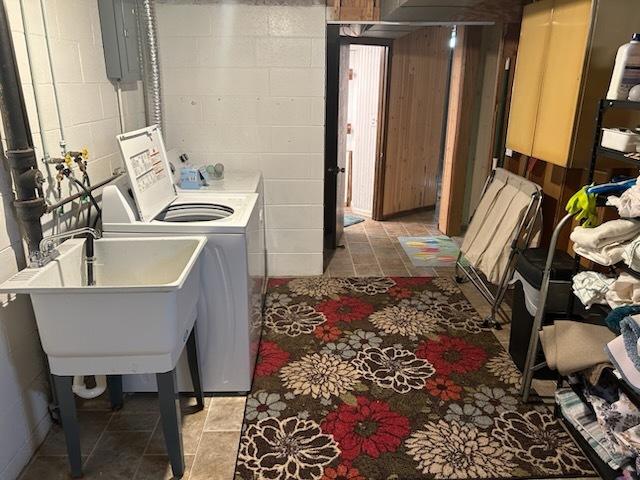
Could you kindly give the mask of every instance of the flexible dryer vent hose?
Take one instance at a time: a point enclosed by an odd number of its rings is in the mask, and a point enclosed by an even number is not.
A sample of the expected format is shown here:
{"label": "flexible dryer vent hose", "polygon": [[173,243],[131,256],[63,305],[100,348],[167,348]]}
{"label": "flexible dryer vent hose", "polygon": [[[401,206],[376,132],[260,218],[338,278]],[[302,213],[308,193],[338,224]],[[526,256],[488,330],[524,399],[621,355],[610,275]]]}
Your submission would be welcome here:
{"label": "flexible dryer vent hose", "polygon": [[164,130],[162,108],[159,51],[157,37],[157,26],[155,8],[155,0],[138,0],[141,32],[141,52],[143,71],[143,78],[145,89],[145,94],[147,121],[148,125],[157,124],[163,132]]}

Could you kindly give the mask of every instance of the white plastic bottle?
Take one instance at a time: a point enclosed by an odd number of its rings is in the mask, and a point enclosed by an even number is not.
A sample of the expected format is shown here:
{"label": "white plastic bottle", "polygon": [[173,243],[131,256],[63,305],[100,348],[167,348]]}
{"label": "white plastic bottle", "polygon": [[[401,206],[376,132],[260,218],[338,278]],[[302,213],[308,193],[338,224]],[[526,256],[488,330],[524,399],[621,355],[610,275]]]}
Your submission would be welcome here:
{"label": "white plastic bottle", "polygon": [[640,84],[640,33],[633,34],[631,42],[623,45],[618,50],[612,77],[607,97],[607,99],[616,100],[627,100],[632,87]]}

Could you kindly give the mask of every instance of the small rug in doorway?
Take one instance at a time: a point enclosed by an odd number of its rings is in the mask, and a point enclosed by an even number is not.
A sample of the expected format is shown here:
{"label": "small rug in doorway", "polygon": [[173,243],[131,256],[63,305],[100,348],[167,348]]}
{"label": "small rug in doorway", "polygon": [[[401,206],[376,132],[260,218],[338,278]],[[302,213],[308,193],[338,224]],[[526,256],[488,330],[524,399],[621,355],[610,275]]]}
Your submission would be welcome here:
{"label": "small rug in doorway", "polygon": [[266,479],[275,480],[496,479],[581,477],[593,474],[588,461],[547,407],[521,404],[518,394],[520,373],[491,331],[482,327],[482,320],[453,281],[446,278],[343,278],[315,277],[271,280],[253,388],[247,400],[235,480]]}
{"label": "small rug in doorway", "polygon": [[454,267],[459,253],[459,248],[455,241],[444,235],[439,236],[415,237],[397,237],[407,255],[415,267]]}
{"label": "small rug in doorway", "polygon": [[350,214],[346,214],[345,212],[344,217],[344,227],[348,227],[365,221],[366,220],[362,217],[356,215]]}

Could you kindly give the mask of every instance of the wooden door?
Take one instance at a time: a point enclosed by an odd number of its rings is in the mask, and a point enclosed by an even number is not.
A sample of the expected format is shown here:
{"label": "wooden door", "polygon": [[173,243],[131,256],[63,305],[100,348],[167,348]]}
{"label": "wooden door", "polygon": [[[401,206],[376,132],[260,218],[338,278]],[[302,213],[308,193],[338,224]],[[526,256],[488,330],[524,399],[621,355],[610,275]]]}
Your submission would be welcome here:
{"label": "wooden door", "polygon": [[398,213],[435,205],[437,194],[437,179],[440,160],[448,76],[450,27],[427,27],[394,41],[391,61],[386,146],[384,163],[383,198],[383,216],[387,217]]}
{"label": "wooden door", "polygon": [[339,49],[339,61],[338,102],[338,116],[337,161],[335,170],[328,171],[327,174],[334,176],[336,184],[335,205],[336,218],[335,219],[335,246],[340,245],[344,227],[344,213],[346,190],[346,180],[345,176],[347,159],[347,114],[348,110],[349,54],[349,45],[341,43]]}
{"label": "wooden door", "polygon": [[560,166],[567,166],[575,126],[585,59],[591,22],[592,0],[555,0],[551,27],[546,57],[532,151],[532,156]]}
{"label": "wooden door", "polygon": [[528,155],[532,154],[534,134],[542,85],[547,46],[550,33],[554,0],[542,0],[525,7],[521,28],[511,101],[506,146],[514,151]]}

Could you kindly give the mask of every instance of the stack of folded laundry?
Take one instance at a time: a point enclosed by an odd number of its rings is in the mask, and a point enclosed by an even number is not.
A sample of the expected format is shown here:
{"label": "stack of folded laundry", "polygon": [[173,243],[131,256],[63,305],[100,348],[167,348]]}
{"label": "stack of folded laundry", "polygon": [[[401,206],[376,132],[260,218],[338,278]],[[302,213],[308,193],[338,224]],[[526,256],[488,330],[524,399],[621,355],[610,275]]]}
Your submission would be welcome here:
{"label": "stack of folded laundry", "polygon": [[601,273],[590,271],[585,271],[577,274],[573,277],[572,288],[575,295],[587,309],[596,304],[607,304],[613,309],[626,306],[635,305],[640,305],[640,279],[627,273],[622,273],[617,277],[609,277]]}
{"label": "stack of folded laundry", "polygon": [[622,261],[625,248],[640,235],[640,222],[628,219],[617,219],[606,222],[595,228],[587,228],[579,226],[575,227],[570,237],[574,243],[573,247],[575,252],[579,255],[589,259],[601,265],[610,266]]}
{"label": "stack of folded laundry", "polygon": [[632,269],[640,272],[640,237],[638,237],[633,240],[627,244],[623,252],[622,258],[625,263]]}
{"label": "stack of folded laundry", "polygon": [[557,371],[562,375],[566,375],[581,371],[609,361],[604,348],[616,336],[608,328],[604,326],[568,320],[555,321],[552,325],[545,326],[539,333],[542,346],[548,367]]}

